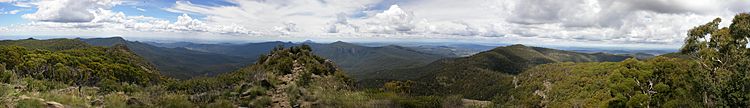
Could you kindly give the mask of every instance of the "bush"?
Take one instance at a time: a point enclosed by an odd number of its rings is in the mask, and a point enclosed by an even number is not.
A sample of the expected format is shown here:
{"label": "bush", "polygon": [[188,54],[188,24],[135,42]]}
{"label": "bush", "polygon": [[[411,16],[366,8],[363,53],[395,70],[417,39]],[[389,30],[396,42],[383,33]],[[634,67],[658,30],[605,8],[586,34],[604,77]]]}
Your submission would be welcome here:
{"label": "bush", "polygon": [[262,96],[260,97],[259,97],[253,100],[248,106],[252,108],[261,108],[270,106],[272,102],[272,99],[270,97],[266,96]]}
{"label": "bush", "polygon": [[64,84],[64,83],[52,81],[38,80],[31,78],[27,78],[29,77],[23,79],[26,84],[26,87],[28,91],[46,91],[55,89],[59,89],[67,87],[69,85]]}
{"label": "bush", "polygon": [[121,83],[111,80],[103,80],[102,82],[97,85],[105,92],[124,92],[128,93],[133,92],[137,92],[141,90],[138,85],[134,84],[125,83]]}
{"label": "bush", "polygon": [[188,96],[187,95],[175,94],[167,94],[160,96],[161,97],[157,100],[157,105],[161,107],[168,108],[191,108],[195,106],[192,102],[188,100]]}
{"label": "bush", "polygon": [[105,96],[104,97],[104,104],[105,108],[126,108],[127,106],[128,96],[121,94],[109,94]]}
{"label": "bush", "polygon": [[234,108],[234,105],[230,102],[232,101],[224,100],[218,100],[214,102],[207,105],[206,107],[209,108]]}
{"label": "bush", "polygon": [[11,96],[16,93],[15,89],[12,86],[3,84],[1,85],[0,86],[0,99],[2,99],[8,96]]}
{"label": "bush", "polygon": [[24,100],[19,100],[16,105],[15,107],[20,108],[46,108],[46,107],[45,103],[39,100],[33,99],[22,99]]}
{"label": "bush", "polygon": [[17,77],[16,73],[15,73],[11,71],[5,70],[1,68],[0,69],[0,82],[7,83],[11,83],[16,82],[14,81],[18,78]]}
{"label": "bush", "polygon": [[61,93],[53,92],[43,92],[41,95],[42,98],[48,101],[52,101],[60,103],[64,105],[69,106],[76,108],[81,108],[90,107],[88,102],[85,98],[70,94]]}
{"label": "bush", "polygon": [[412,97],[411,99],[407,98],[396,99],[396,101],[400,106],[410,108],[436,108],[441,107],[442,103],[440,98],[436,96],[420,96],[418,97]]}
{"label": "bush", "polygon": [[252,87],[245,92],[249,92],[245,95],[247,95],[251,98],[256,98],[254,97],[265,95],[267,90],[265,88],[258,86],[254,86]]}

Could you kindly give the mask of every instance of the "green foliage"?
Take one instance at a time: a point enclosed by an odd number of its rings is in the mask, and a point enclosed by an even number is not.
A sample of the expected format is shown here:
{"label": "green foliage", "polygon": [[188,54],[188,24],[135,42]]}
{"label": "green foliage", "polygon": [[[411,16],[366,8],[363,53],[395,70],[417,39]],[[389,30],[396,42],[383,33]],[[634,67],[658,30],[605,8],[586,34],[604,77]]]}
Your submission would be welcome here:
{"label": "green foliage", "polygon": [[380,87],[388,81],[397,80],[402,81],[407,80],[411,80],[415,82],[411,88],[412,94],[419,95],[436,95],[445,96],[455,94],[464,96],[465,98],[483,100],[490,100],[495,96],[501,94],[506,94],[514,86],[512,83],[515,76],[538,65],[563,62],[594,62],[621,61],[630,57],[624,56],[598,53],[594,54],[581,53],[520,45],[521,44],[496,48],[467,57],[441,60],[422,67],[407,69],[394,69],[375,74],[371,74],[367,77],[358,81],[363,85],[369,87]]}
{"label": "green foliage", "polygon": [[196,106],[192,102],[188,100],[188,96],[187,95],[175,94],[167,94],[160,96],[156,103],[157,106],[168,108],[190,108]]}
{"label": "green foliage", "polygon": [[720,106],[737,107],[745,107],[750,105],[750,77],[748,77],[750,70],[750,49],[747,47],[750,30],[750,14],[746,13],[740,13],[733,18],[731,26],[722,28],[717,28],[722,19],[717,18],[711,22],[701,25],[689,30],[684,45],[681,49],[681,53],[686,54],[699,63],[700,68],[697,69],[695,74],[704,78],[700,83],[696,84],[699,88],[700,93],[703,94],[701,100],[704,100],[703,104],[712,107]]}
{"label": "green foliage", "polygon": [[[0,53],[4,53],[8,55],[0,55],[0,63],[5,64],[6,68],[12,68],[15,73],[21,76],[29,76],[33,78],[50,80],[62,82],[68,84],[74,84],[93,85],[104,79],[112,80],[120,82],[126,82],[138,84],[151,84],[163,80],[148,63],[141,61],[141,59],[122,48],[80,47],[72,49],[59,49],[56,51],[49,51],[42,49],[29,49],[17,46],[0,46]],[[36,40],[40,43],[48,41]],[[13,41],[3,41],[6,42],[15,42]]]}
{"label": "green foliage", "polygon": [[116,94],[112,93],[104,96],[104,102],[105,108],[126,108],[127,106],[128,96],[123,94]]}
{"label": "green foliage", "polygon": [[215,52],[209,53],[182,48],[169,48],[159,47],[141,42],[124,40],[123,38],[117,37],[110,38],[101,38],[79,39],[94,46],[109,47],[125,50],[122,52],[130,52],[134,54],[124,54],[127,55],[137,55],[145,59],[142,60],[134,59],[133,60],[148,62],[153,64],[154,69],[150,69],[152,67],[146,67],[150,70],[154,71],[158,69],[161,73],[163,75],[178,79],[185,79],[202,76],[214,76],[219,74],[233,71],[238,69],[245,65],[253,62],[257,56],[247,57],[238,57],[220,54],[215,54]]}
{"label": "green foliage", "polygon": [[21,99],[23,100],[19,100],[16,104],[15,107],[20,108],[46,108],[46,104],[43,102],[39,100],[33,99]]}
{"label": "green foliage", "polygon": [[77,96],[76,94],[72,94],[57,92],[46,92],[39,95],[41,95],[40,98],[47,100],[45,101],[50,101],[57,102],[61,104],[73,107],[83,108],[84,107],[90,107],[90,103],[84,98],[86,97]]}
{"label": "green foliage", "polygon": [[[385,91],[366,92],[354,90],[353,80],[349,77],[331,61],[313,54],[311,46],[304,45],[297,47],[285,48],[281,45],[269,54],[260,57],[263,61],[232,72],[212,77],[203,77],[186,80],[169,80],[161,77],[153,66],[136,55],[125,45],[115,44],[107,48],[86,46],[67,49],[57,49],[53,50],[31,47],[11,46],[0,46],[0,64],[4,64],[0,73],[0,80],[8,85],[0,89],[0,93],[10,95],[0,95],[0,101],[8,101],[31,107],[27,105],[45,105],[28,100],[7,100],[27,96],[36,99],[42,99],[58,102],[67,106],[78,107],[112,107],[116,108],[129,107],[163,107],[167,108],[214,107],[222,108],[231,107],[268,107],[275,104],[272,100],[280,100],[288,102],[293,106],[308,105],[302,107],[439,107],[443,106],[462,107],[462,96],[454,96],[446,99],[441,96],[415,96],[408,94],[416,83],[412,81],[406,81],[398,83],[396,88]],[[280,99],[281,94],[287,98]],[[41,42],[45,40],[34,40]]]}
{"label": "green foliage", "polygon": [[3,84],[4,85],[0,85],[0,99],[4,99],[5,97],[9,97],[15,94],[16,94],[16,92],[12,86]]}
{"label": "green foliage", "polygon": [[206,107],[209,108],[233,108],[235,107],[231,101],[225,100],[218,100],[212,103],[207,105]]}
{"label": "green foliage", "polygon": [[105,92],[136,92],[141,90],[139,86],[134,84],[125,83],[125,82],[122,83],[111,80],[108,80],[106,79],[102,81],[97,85]]}
{"label": "green foliage", "polygon": [[0,82],[7,83],[14,83],[16,81],[18,76],[17,77],[16,73],[11,71],[5,70],[0,69]]}
{"label": "green foliage", "polygon": [[22,79],[25,84],[26,90],[29,91],[46,91],[51,90],[64,88],[69,86],[68,85],[60,82],[43,80],[38,80],[31,78],[27,77]]}

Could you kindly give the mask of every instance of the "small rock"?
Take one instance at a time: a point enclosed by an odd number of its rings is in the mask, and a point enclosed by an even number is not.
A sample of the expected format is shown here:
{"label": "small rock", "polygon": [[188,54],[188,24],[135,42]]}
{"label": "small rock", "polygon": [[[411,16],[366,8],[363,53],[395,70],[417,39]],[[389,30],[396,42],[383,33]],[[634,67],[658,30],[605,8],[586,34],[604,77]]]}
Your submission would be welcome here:
{"label": "small rock", "polygon": [[65,108],[64,105],[61,104],[56,102],[50,101],[51,102],[46,102],[47,108]]}
{"label": "small rock", "polygon": [[129,98],[127,101],[127,105],[135,106],[139,106],[143,105],[143,103],[137,99],[135,98]]}
{"label": "small rock", "polygon": [[92,107],[93,106],[100,106],[104,105],[104,103],[101,99],[97,99],[91,102]]}

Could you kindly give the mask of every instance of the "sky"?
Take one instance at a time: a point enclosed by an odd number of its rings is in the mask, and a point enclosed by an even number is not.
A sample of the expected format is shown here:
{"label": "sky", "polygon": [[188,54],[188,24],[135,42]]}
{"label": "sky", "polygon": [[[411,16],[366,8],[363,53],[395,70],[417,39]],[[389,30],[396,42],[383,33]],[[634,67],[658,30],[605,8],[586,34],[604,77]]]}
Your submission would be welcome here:
{"label": "sky", "polygon": [[728,26],[733,16],[739,13],[750,11],[750,0],[745,0],[0,0],[0,37],[10,38],[39,37],[111,37],[115,36],[144,41],[242,42],[283,41],[297,41],[312,40],[318,42],[344,41],[353,42],[447,42],[493,44],[518,44],[572,46],[596,46],[642,48],[676,48],[680,47],[688,29],[710,21],[715,18],[723,18],[722,26]]}

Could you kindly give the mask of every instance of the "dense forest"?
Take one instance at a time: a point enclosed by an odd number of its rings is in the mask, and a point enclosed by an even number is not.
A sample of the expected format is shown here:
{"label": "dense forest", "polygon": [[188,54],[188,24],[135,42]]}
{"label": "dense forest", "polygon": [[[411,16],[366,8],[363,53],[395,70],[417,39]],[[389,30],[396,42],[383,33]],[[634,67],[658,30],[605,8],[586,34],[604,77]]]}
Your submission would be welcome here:
{"label": "dense forest", "polygon": [[[728,27],[719,28],[719,18],[689,30],[680,52],[668,54],[642,60],[617,55],[576,53],[543,48],[518,45],[502,47],[467,57],[441,60],[417,68],[379,71],[373,74],[388,74],[357,82],[331,60],[314,54],[314,48],[308,45],[285,47],[279,45],[266,54],[260,55],[254,63],[231,72],[209,77],[200,77],[188,79],[177,79],[163,76],[155,66],[122,44],[107,46],[94,46],[77,39],[60,39],[40,40],[32,39],[0,41],[0,100],[4,107],[34,108],[49,107],[161,107],[174,108],[197,107],[217,108],[236,107],[279,107],[283,108],[300,107],[415,107],[419,108],[450,107],[746,107],[750,106],[750,50],[747,45],[750,38],[750,14],[742,13],[735,16]],[[374,81],[379,84],[363,85],[361,81]],[[381,78],[389,75],[396,78]]]}

